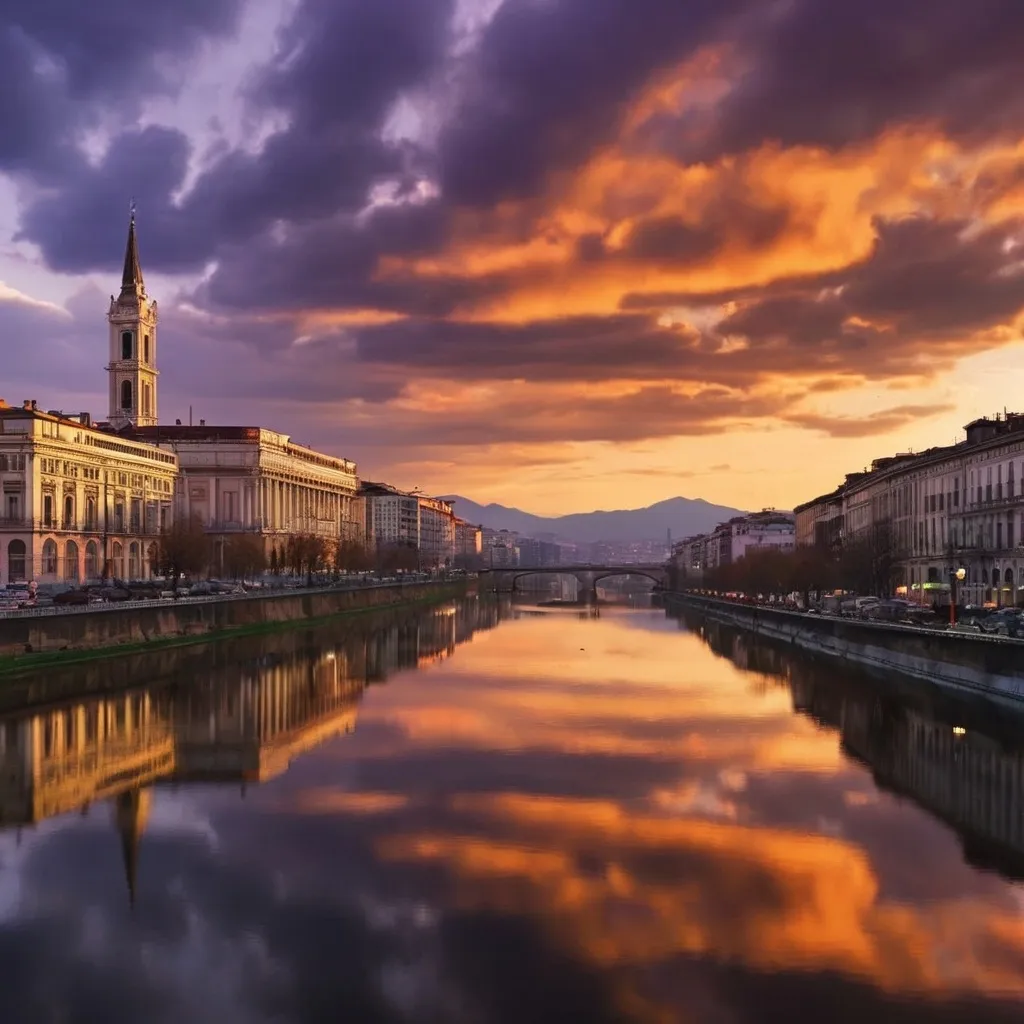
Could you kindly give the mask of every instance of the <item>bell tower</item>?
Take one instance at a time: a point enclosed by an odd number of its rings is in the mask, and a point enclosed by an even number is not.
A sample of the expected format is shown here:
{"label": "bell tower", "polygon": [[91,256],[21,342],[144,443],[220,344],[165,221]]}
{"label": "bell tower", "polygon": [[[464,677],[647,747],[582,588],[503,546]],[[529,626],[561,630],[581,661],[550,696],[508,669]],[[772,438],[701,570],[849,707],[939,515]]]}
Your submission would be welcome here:
{"label": "bell tower", "polygon": [[135,223],[135,212],[133,205],[129,227],[120,295],[116,298],[112,295],[108,313],[109,331],[109,363],[107,367],[109,384],[109,421],[117,430],[129,426],[153,426],[157,424],[156,330],[158,319],[157,303],[149,299],[146,293],[138,256]]}

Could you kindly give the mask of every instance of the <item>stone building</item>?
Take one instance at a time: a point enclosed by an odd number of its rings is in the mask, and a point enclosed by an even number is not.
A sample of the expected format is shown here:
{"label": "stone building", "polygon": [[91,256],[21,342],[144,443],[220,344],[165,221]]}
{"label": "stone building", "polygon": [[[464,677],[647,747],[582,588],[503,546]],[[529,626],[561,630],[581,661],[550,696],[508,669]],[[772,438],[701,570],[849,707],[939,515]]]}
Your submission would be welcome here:
{"label": "stone building", "polygon": [[[963,567],[966,577],[957,595],[964,603],[1021,604],[1024,575],[1024,415],[1010,413],[976,420],[966,426],[964,439],[957,444],[875,460],[867,471],[849,475],[837,491],[799,507],[801,543],[814,543],[817,534],[806,525],[810,520],[827,523],[826,535],[840,533],[843,546],[858,540],[884,545],[893,563],[893,589],[925,602],[946,599],[953,571]],[[841,519],[836,513],[841,500]]]}
{"label": "stone building", "polygon": [[160,529],[170,521],[178,470],[177,456],[129,438],[116,436],[94,426],[88,414],[74,416],[39,410],[34,401],[27,401],[19,408],[0,403],[0,484],[3,492],[0,513],[0,578],[6,582],[37,581],[45,583],[74,582],[99,579],[105,571],[116,577],[138,579],[150,576],[155,567]]}
{"label": "stone building", "polygon": [[248,534],[261,537],[267,550],[293,534],[313,534],[335,543],[346,538],[362,539],[363,530],[355,463],[294,444],[287,435],[256,426],[211,426],[154,426],[128,429],[126,435],[173,454],[180,466],[175,513],[187,519],[196,518],[218,543],[231,535]]}
{"label": "stone building", "polygon": [[43,412],[32,399],[14,408],[0,401],[0,577],[4,582],[37,581],[47,583],[90,581],[107,574],[130,580],[146,579],[156,572],[159,534],[178,515],[197,518],[219,543],[232,534],[248,533],[262,538],[267,549],[292,534],[316,534],[331,542],[364,537],[364,512],[359,497],[355,463],[296,444],[289,436],[262,427],[158,425],[157,304],[146,292],[139,256],[134,213],[129,224],[120,293],[110,299],[107,373],[109,401],[107,420],[96,424],[88,413]]}
{"label": "stone building", "polygon": [[456,519],[451,505],[441,499],[403,491],[383,483],[364,482],[360,490],[365,510],[366,536],[369,543],[378,548],[391,545],[406,546],[418,550],[421,567],[450,566],[456,554]]}

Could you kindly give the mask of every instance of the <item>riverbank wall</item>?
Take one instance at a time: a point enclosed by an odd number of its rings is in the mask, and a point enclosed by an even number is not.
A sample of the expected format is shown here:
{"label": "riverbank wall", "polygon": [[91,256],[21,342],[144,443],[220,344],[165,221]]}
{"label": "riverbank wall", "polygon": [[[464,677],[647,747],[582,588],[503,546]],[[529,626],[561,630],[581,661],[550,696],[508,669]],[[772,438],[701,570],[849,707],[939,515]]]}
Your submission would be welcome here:
{"label": "riverbank wall", "polygon": [[1008,702],[1019,710],[1024,703],[1024,641],[812,614],[682,593],[665,594],[666,603],[699,612],[712,619],[788,644],[825,658],[861,664],[876,673],[890,673],[925,681],[952,690]]}
{"label": "riverbank wall", "polygon": [[148,647],[160,644],[201,641],[226,636],[247,634],[326,620],[349,613],[451,598],[467,593],[467,582],[430,582],[251,595],[198,602],[153,602],[152,607],[135,603],[129,609],[111,605],[44,616],[13,616],[0,619],[0,674],[33,670],[52,658],[64,662],[68,656]]}

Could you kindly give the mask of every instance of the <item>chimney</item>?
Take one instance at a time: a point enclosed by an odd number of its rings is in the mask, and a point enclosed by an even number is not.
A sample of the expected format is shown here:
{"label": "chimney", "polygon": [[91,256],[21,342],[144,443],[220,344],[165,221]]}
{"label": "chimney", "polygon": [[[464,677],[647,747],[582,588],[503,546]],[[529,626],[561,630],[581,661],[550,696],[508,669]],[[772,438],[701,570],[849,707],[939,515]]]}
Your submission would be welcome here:
{"label": "chimney", "polygon": [[205,427],[206,423],[205,424],[205,419],[200,419],[199,425],[202,427]]}
{"label": "chimney", "polygon": [[79,421],[83,426],[90,427],[92,426],[91,414],[87,412],[83,412],[79,414]]}

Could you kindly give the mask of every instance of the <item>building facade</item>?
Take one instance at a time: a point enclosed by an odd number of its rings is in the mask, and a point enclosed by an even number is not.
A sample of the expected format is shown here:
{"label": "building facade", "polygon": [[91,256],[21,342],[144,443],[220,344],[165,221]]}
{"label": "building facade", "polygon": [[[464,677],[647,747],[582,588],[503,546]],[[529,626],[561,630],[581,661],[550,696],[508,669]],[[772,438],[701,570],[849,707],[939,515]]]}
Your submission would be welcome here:
{"label": "building facade", "polygon": [[359,493],[364,503],[366,536],[371,544],[379,549],[385,546],[406,546],[418,550],[421,567],[450,566],[456,555],[457,522],[451,505],[440,499],[403,491],[386,484],[363,482]]}
{"label": "building facade", "polygon": [[0,478],[4,495],[0,523],[0,576],[6,582],[75,583],[99,579],[104,575],[127,579],[146,579],[157,571],[159,534],[172,518],[178,463],[174,454],[96,428],[87,413],[74,417],[38,410],[34,401],[26,401],[19,409],[0,404]]}
{"label": "building facade", "polygon": [[489,568],[505,568],[514,567],[519,564],[519,538],[517,533],[513,531],[484,528],[482,532],[482,556],[484,565]]}
{"label": "building facade", "polygon": [[790,553],[796,549],[796,523],[794,514],[767,509],[757,513],[736,517],[719,525],[710,533],[686,538],[673,545],[671,560],[678,579],[698,583],[708,574],[723,566],[733,564],[754,553],[768,550]]}
{"label": "building facade", "polygon": [[128,436],[174,454],[180,467],[175,513],[187,520],[197,520],[217,543],[240,533],[261,537],[267,551],[291,535],[314,535],[333,543],[349,539],[363,540],[363,519],[355,463],[296,445],[287,435],[259,427],[211,427],[203,423],[198,426],[154,426],[129,429]]}
{"label": "building facade", "polygon": [[862,542],[884,547],[893,564],[892,589],[925,602],[948,599],[953,573],[962,567],[965,577],[957,592],[962,603],[1021,604],[1024,587],[1024,415],[1009,414],[979,419],[965,426],[965,439],[954,445],[876,460],[868,471],[850,475],[836,492],[800,507],[800,543],[819,543],[819,536],[808,523],[825,523],[824,537],[840,536],[841,546]]}
{"label": "building facade", "polygon": [[455,521],[455,564],[464,567],[474,567],[478,565],[481,559],[482,549],[482,528],[457,517]]}

